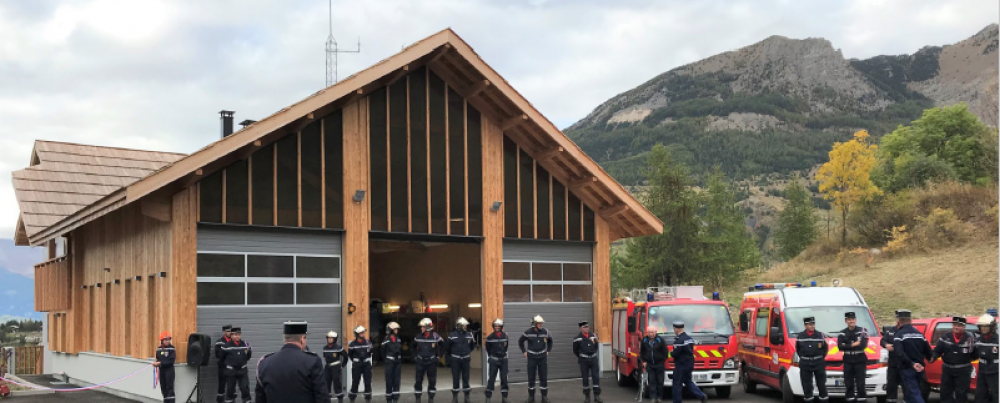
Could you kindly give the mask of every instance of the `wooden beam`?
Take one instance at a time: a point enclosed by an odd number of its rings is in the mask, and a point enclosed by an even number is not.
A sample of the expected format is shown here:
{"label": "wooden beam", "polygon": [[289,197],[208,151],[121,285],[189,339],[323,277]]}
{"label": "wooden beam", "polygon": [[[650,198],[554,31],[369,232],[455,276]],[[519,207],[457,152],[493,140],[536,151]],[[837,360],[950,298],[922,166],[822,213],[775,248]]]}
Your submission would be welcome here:
{"label": "wooden beam", "polygon": [[296,133],[296,152],[297,190],[297,226],[302,228],[302,159],[301,138],[302,133],[300,131]]}
{"label": "wooden beam", "polygon": [[445,147],[445,207],[446,212],[445,217],[446,234],[451,236],[451,206],[450,187],[451,177],[450,156],[450,149],[449,98],[448,100],[450,84],[445,79],[444,92],[444,107],[445,117],[444,121],[445,129],[445,137],[444,141]]}
{"label": "wooden beam", "polygon": [[382,85],[386,86],[391,85],[409,73],[409,65],[406,65],[385,77],[382,81]]}
{"label": "wooden beam", "polygon": [[598,216],[605,218],[610,218],[621,214],[629,210],[629,206],[625,204],[618,204],[602,208],[598,212]]}
{"label": "wooden beam", "polygon": [[[370,195],[369,164],[369,142],[368,102],[362,100],[345,107],[343,111],[343,192],[344,218],[342,306],[343,329],[352,329],[359,325],[369,327],[369,241],[371,196],[359,203],[353,201],[354,190],[366,190]],[[356,309],[352,314],[348,308],[353,305]]]}
{"label": "wooden beam", "polygon": [[[504,200],[504,175],[503,132],[489,119],[482,119],[482,163],[483,186],[481,207],[483,224],[481,247],[482,285],[482,324],[490,323],[496,318],[504,318],[503,301],[503,245],[505,208],[500,208],[497,212],[491,211],[491,206],[494,201],[515,202],[511,200]],[[483,338],[490,332],[491,326],[483,326]]]}
{"label": "wooden beam", "polygon": [[564,148],[560,146],[555,147],[537,154],[535,158],[538,162],[542,163],[552,159],[564,152]]}
{"label": "wooden beam", "polygon": [[[174,195],[172,204],[173,212],[173,219],[171,223],[171,254],[169,270],[170,294],[169,299],[165,298],[173,306],[164,308],[171,312],[170,316],[169,330],[176,335],[187,335],[196,332],[197,304],[197,263],[197,224],[194,218],[195,206],[193,194],[189,188]],[[187,337],[179,337],[173,342],[179,352],[178,358],[186,361]]]}
{"label": "wooden beam", "polygon": [[585,177],[576,179],[571,181],[567,184],[567,188],[574,192],[585,187],[592,185],[597,183],[597,178],[593,176],[587,176]]}
{"label": "wooden beam", "polygon": [[430,58],[426,64],[431,64],[436,62],[446,55],[447,53],[452,47],[450,44],[446,43],[444,45],[435,50]]}
{"label": "wooden beam", "polygon": [[611,334],[611,311],[606,307],[611,303],[610,258],[611,238],[608,225],[603,219],[595,218],[595,242],[593,246],[593,265],[592,269],[593,275],[592,283],[593,287],[593,304],[594,308],[593,317],[595,323],[592,328],[599,334]]}
{"label": "wooden beam", "polygon": [[254,146],[257,147],[261,147],[262,145],[262,141],[260,140],[255,140],[253,143]]}
{"label": "wooden beam", "polygon": [[326,213],[326,187],[327,189],[326,180],[326,148],[325,144],[326,140],[325,126],[326,120],[322,120],[320,124],[320,153],[321,159],[320,176],[321,178],[320,182],[321,196],[321,228],[327,228],[326,222],[327,220]]}
{"label": "wooden beam", "polygon": [[171,204],[170,200],[157,199],[153,197],[146,197],[141,200],[140,204],[140,208],[142,215],[164,222],[169,222],[171,218]]}
{"label": "wooden beam", "polygon": [[501,129],[505,132],[527,121],[529,117],[525,114],[522,114],[505,119],[501,125]]}
{"label": "wooden beam", "polygon": [[473,85],[464,92],[463,95],[466,98],[473,98],[479,95],[483,91],[491,85],[490,80],[482,80]]}
{"label": "wooden beam", "polygon": [[[413,216],[412,207],[413,202],[412,197],[412,156],[411,131],[410,90],[409,86],[410,82],[409,77],[406,77],[406,90],[405,94],[406,98],[406,159],[407,163],[406,170],[407,181],[406,185],[407,205],[407,232],[413,232],[412,227],[412,220]],[[404,70],[409,68],[404,66]]]}

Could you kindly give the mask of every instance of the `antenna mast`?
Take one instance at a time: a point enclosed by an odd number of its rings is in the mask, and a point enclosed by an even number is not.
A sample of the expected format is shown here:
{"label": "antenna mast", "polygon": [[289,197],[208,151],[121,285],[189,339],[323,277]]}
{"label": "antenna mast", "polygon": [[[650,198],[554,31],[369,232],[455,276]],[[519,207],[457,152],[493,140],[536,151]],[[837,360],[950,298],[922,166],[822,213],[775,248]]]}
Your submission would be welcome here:
{"label": "antenna mast", "polygon": [[326,86],[328,87],[339,81],[338,74],[338,53],[360,53],[360,38],[358,39],[357,48],[353,50],[342,50],[338,48],[338,45],[333,35],[332,24],[333,20],[332,15],[332,0],[329,0],[329,35],[326,42]]}

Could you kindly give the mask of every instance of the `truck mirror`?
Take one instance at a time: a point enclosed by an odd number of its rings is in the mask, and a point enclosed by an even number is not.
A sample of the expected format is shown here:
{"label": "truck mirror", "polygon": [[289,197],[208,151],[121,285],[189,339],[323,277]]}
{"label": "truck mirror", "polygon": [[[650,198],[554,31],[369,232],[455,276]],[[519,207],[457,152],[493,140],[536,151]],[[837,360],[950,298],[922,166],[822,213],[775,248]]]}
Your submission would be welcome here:
{"label": "truck mirror", "polygon": [[770,335],[769,340],[771,344],[776,345],[780,345],[784,344],[784,340],[783,335],[779,327],[770,327]]}
{"label": "truck mirror", "polygon": [[635,317],[629,317],[628,320],[628,326],[633,332],[637,330],[636,328],[637,322]]}

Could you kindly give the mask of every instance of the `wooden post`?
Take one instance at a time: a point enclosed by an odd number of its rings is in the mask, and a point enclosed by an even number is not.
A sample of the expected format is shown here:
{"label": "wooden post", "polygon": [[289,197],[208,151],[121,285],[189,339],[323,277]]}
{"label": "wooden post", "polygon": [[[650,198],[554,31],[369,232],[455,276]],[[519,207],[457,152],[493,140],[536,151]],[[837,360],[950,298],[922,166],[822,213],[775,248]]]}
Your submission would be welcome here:
{"label": "wooden post", "polygon": [[197,224],[195,216],[197,210],[196,199],[190,187],[174,194],[172,203],[173,211],[171,224],[171,249],[170,268],[166,279],[169,284],[169,300],[171,304],[167,326],[172,334],[179,358],[186,362],[187,341],[188,335],[196,331],[197,315],[197,244]]}
{"label": "wooden post", "polygon": [[[354,327],[361,325],[368,328],[369,274],[369,264],[368,233],[371,227],[370,216],[370,202],[371,198],[369,182],[369,144],[368,98],[363,98],[348,105],[343,108],[343,185],[344,221],[342,302],[344,334],[349,334]],[[352,200],[356,190],[366,191],[366,198],[359,203]],[[348,312],[351,303],[357,309],[352,313]]]}
{"label": "wooden post", "polygon": [[594,324],[593,329],[605,340],[610,340],[611,333],[610,274],[610,256],[611,238],[608,224],[603,218],[595,217],[595,236],[593,264],[593,304],[594,312],[593,316]]}
{"label": "wooden post", "polygon": [[504,207],[495,212],[490,210],[494,201],[514,202],[504,199],[503,133],[493,122],[484,118],[482,122],[482,168],[483,178],[482,205],[483,237],[481,254],[482,276],[482,320],[484,336],[492,330],[491,324],[494,319],[503,317],[503,273],[502,252],[504,232]]}

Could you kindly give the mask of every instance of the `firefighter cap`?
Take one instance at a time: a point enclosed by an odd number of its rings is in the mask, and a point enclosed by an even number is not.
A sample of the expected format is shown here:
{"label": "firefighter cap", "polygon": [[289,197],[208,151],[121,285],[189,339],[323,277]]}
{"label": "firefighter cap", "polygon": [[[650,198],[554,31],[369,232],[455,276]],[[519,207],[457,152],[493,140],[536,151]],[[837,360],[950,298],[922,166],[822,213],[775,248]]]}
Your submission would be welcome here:
{"label": "firefighter cap", "polygon": [[815,324],[815,318],[813,317],[807,317],[803,319],[804,324]]}
{"label": "firefighter cap", "polygon": [[170,339],[172,338],[170,333],[166,331],[165,331],[161,333],[159,337],[159,340]]}
{"label": "firefighter cap", "polygon": [[431,319],[429,318],[424,318],[418,323],[419,327],[424,327],[429,328],[433,327],[433,323]]}
{"label": "firefighter cap", "polygon": [[231,330],[232,333],[237,334],[241,334],[241,327],[232,327]]}
{"label": "firefighter cap", "polygon": [[225,332],[230,332],[232,328],[232,326],[231,324],[227,324],[227,325],[222,326],[222,331]]}
{"label": "firefighter cap", "polygon": [[354,332],[357,336],[366,332],[366,328],[364,326],[360,325],[354,329]]}
{"label": "firefighter cap", "polygon": [[463,317],[459,317],[456,322],[456,325],[461,326],[468,326],[469,324],[468,320],[467,320]]}
{"label": "firefighter cap", "polygon": [[[288,335],[302,335],[307,334],[308,325],[307,322],[301,321],[288,321],[283,323],[283,334]],[[239,328],[233,328],[234,332]]]}
{"label": "firefighter cap", "polygon": [[583,321],[578,323],[578,326],[582,328],[583,327],[589,327],[589,322],[585,321]]}
{"label": "firefighter cap", "polygon": [[911,318],[911,310],[901,309],[896,311],[896,317],[899,318]]}
{"label": "firefighter cap", "polygon": [[504,321],[500,318],[496,318],[492,323],[493,327],[494,326],[504,327]]}
{"label": "firefighter cap", "polygon": [[387,328],[390,329],[395,330],[400,328],[399,324],[396,322],[390,322],[387,324]]}
{"label": "firefighter cap", "polygon": [[952,323],[955,324],[959,324],[966,325],[967,323],[967,321],[965,317],[962,317],[956,316],[952,318]]}
{"label": "firefighter cap", "polygon": [[977,319],[977,326],[990,326],[994,324],[995,324],[995,319],[992,315],[987,314]]}
{"label": "firefighter cap", "polygon": [[538,315],[537,315],[532,318],[532,323],[544,323],[544,320],[542,316]]}
{"label": "firefighter cap", "polygon": [[845,315],[845,319],[856,319],[856,313],[854,312],[846,312]]}
{"label": "firefighter cap", "polygon": [[674,321],[672,324],[674,328],[678,328],[681,329],[685,327],[685,323],[683,321],[677,320],[679,321]]}
{"label": "firefighter cap", "polygon": [[338,336],[338,335],[335,331],[331,331],[327,333],[326,337],[328,338],[332,338],[336,339]]}

